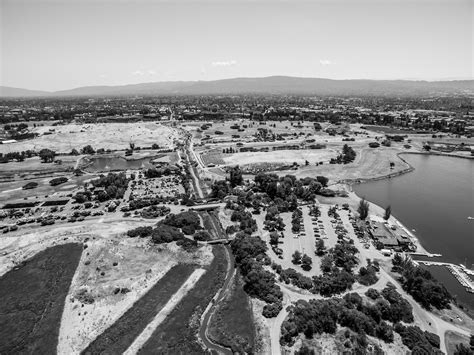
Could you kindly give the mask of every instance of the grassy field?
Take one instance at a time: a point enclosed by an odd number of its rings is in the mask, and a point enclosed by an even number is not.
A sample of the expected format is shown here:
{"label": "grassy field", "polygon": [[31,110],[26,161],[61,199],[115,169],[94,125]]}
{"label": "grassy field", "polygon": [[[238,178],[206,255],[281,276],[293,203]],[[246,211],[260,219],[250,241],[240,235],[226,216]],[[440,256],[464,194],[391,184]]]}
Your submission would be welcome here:
{"label": "grassy field", "polygon": [[263,163],[267,162],[291,164],[294,162],[304,166],[306,160],[312,164],[323,161],[326,165],[329,162],[330,158],[334,158],[337,156],[337,152],[329,149],[313,150],[281,150],[265,152],[248,152],[225,155],[222,157],[226,164],[233,165],[241,165]]}
{"label": "grassy field", "polygon": [[[238,119],[224,122],[214,122],[212,126],[203,132],[203,135],[209,135],[213,138],[224,139],[230,139],[234,135],[240,135],[241,138],[253,136],[257,132],[258,128],[265,128],[271,130],[276,134],[289,133],[297,133],[301,132],[305,133],[315,133],[313,122],[303,122],[301,128],[296,128],[297,122],[283,121],[266,121],[266,124],[259,124],[259,122],[243,119]],[[229,128],[234,125],[240,125],[245,131],[240,132],[236,129]],[[220,131],[224,133],[221,135],[216,135],[214,131]]]}
{"label": "grassy field", "polygon": [[158,327],[140,351],[141,354],[198,354],[205,353],[198,341],[197,336],[202,313],[224,281],[226,270],[226,260],[224,248],[220,245],[213,248],[214,258],[206,272],[184,298]]}
{"label": "grassy field", "polygon": [[212,340],[216,343],[232,349],[233,353],[254,353],[255,333],[255,329],[253,316],[250,301],[248,296],[243,289],[243,282],[239,273],[237,273],[233,281],[231,292],[226,297],[224,301],[219,305],[210,322],[211,325],[209,333]]}
{"label": "grassy field", "polygon": [[96,338],[82,353],[85,354],[96,354],[106,352],[110,354],[123,353],[131,345],[134,340],[145,328],[168,301],[172,295],[176,292],[196,268],[196,265],[184,264],[179,264],[166,273],[162,278],[121,317],[111,326]]}
{"label": "grassy field", "polygon": [[[64,175],[59,174],[52,177],[44,177],[27,180],[21,180],[9,182],[4,182],[0,183],[0,202],[4,203],[27,198],[30,200],[35,199],[36,202],[36,196],[41,197],[47,196],[52,197],[53,194],[60,195],[66,195],[71,193],[76,188],[83,185],[84,181],[92,179],[96,177],[96,175],[85,175],[77,177],[66,174]],[[48,182],[55,177],[59,177],[61,176],[66,176],[69,180],[63,184],[52,186]],[[23,190],[22,188],[27,182],[35,182],[39,184],[35,189]]]}
{"label": "grassy field", "polygon": [[461,335],[461,334],[450,331],[447,331],[445,335],[446,349],[447,347],[448,354],[454,354],[456,349],[456,345],[462,343],[469,348],[469,337]]}
{"label": "grassy field", "polygon": [[17,354],[21,353],[36,354],[52,354],[56,352],[59,330],[65,299],[83,249],[81,244],[71,243],[53,247],[39,253],[25,262],[20,266],[5,274],[0,280],[0,354]]}

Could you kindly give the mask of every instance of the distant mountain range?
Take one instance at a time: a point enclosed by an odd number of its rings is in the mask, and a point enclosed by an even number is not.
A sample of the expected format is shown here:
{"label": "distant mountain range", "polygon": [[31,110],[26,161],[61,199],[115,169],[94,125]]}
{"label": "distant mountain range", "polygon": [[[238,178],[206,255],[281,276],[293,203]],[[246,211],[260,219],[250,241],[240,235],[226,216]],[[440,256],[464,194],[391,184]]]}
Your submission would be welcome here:
{"label": "distant mountain range", "polygon": [[331,95],[342,95],[362,96],[371,95],[394,96],[419,96],[465,94],[474,95],[474,80],[432,81],[388,80],[337,80],[317,78],[306,78],[282,76],[273,76],[260,78],[238,78],[209,81],[183,81],[144,83],[138,84],[114,86],[89,86],[53,92],[39,91],[0,86],[0,97],[36,97],[43,96],[52,97],[95,96],[176,95],[254,94],[283,94],[318,95],[324,96]]}

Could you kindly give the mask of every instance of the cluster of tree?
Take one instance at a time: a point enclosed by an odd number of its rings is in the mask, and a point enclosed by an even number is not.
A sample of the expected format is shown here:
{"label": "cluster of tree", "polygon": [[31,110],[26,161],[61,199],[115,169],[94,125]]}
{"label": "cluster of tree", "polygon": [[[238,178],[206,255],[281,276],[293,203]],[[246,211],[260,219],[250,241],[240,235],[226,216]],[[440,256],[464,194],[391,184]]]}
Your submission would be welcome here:
{"label": "cluster of tree", "polygon": [[45,163],[53,162],[56,155],[57,154],[53,151],[49,149],[43,148],[45,149],[41,149],[38,155],[39,155],[40,159]]}
{"label": "cluster of tree", "polygon": [[146,226],[142,227],[138,227],[134,229],[127,231],[127,236],[132,238],[139,237],[143,238],[148,237],[152,235],[153,229],[151,226]]}
{"label": "cluster of tree", "polygon": [[170,208],[165,206],[161,206],[153,205],[144,209],[140,212],[140,216],[143,218],[148,219],[157,218],[166,215],[170,212]]}
{"label": "cluster of tree", "polygon": [[228,195],[231,191],[230,185],[229,185],[227,181],[223,180],[219,180],[217,181],[216,181],[212,184],[211,189],[210,197],[215,198],[222,199]]}
{"label": "cluster of tree", "polygon": [[317,239],[315,243],[315,254],[320,257],[324,256],[326,253],[327,252],[323,239]]}
{"label": "cluster of tree", "polygon": [[238,152],[238,150],[233,148],[234,147],[230,147],[228,148],[224,148],[223,151],[224,154],[232,154]]}
{"label": "cluster of tree", "polygon": [[330,249],[328,253],[321,261],[321,268],[324,274],[313,277],[314,289],[311,291],[315,293],[318,292],[324,296],[329,296],[343,292],[351,288],[356,279],[351,270],[354,268],[358,261],[357,257],[354,255],[358,253],[357,249],[351,242],[339,241],[335,247]]}
{"label": "cluster of tree", "polygon": [[94,149],[91,145],[87,145],[85,146],[81,149],[81,154],[90,155],[96,154]]}
{"label": "cluster of tree", "polygon": [[102,202],[112,199],[121,199],[124,195],[129,183],[129,179],[127,178],[125,173],[121,172],[122,173],[110,173],[106,175],[102,175],[97,179],[91,181],[90,183],[95,187],[102,187],[106,189],[104,191],[100,191],[97,195],[97,199]]}
{"label": "cluster of tree", "polygon": [[18,162],[22,162],[23,161],[27,158],[32,158],[30,157],[36,156],[36,152],[31,150],[25,150],[27,151],[16,152],[0,153],[0,163],[6,163],[10,161],[15,160]]}
{"label": "cluster of tree", "polygon": [[233,212],[231,216],[231,221],[235,222],[239,222],[239,230],[250,235],[258,230],[258,228],[255,219],[253,218],[251,213],[246,211],[244,207],[238,206]]}
{"label": "cluster of tree", "polygon": [[321,190],[324,185],[317,180],[321,179],[324,180],[323,177],[298,179],[292,175],[288,175],[281,177],[275,174],[260,173],[255,176],[255,192],[265,193],[273,202],[278,208],[280,212],[294,211],[298,206],[297,200],[300,199],[306,201],[314,201],[315,196]]}
{"label": "cluster of tree", "polygon": [[309,290],[314,286],[310,277],[305,276],[292,268],[284,269],[278,264],[272,262],[271,268],[276,271],[279,276],[279,281],[284,282],[287,284],[291,284],[302,289]]}
{"label": "cluster of tree", "polygon": [[367,267],[362,267],[359,269],[359,273],[357,276],[357,281],[362,284],[366,286],[372,285],[376,283],[378,281],[377,272],[378,272],[380,268],[379,267],[378,261],[373,261],[373,262],[369,259],[367,259],[367,263],[368,263]]}
{"label": "cluster of tree", "polygon": [[64,177],[57,177],[59,178],[55,178],[49,181],[49,184],[52,186],[56,186],[64,183],[68,181],[68,178]]}
{"label": "cluster of tree", "polygon": [[172,172],[172,170],[168,167],[164,167],[166,168],[159,168],[161,169],[154,168],[150,168],[145,170],[144,172],[144,176],[147,178],[158,178],[162,176],[167,176],[171,174]]}
{"label": "cluster of tree", "polygon": [[270,206],[267,210],[267,211],[264,222],[264,229],[265,229],[271,232],[278,231],[283,231],[285,226],[284,222],[279,213],[278,207],[274,206]]}
{"label": "cluster of tree", "polygon": [[423,331],[417,326],[405,326],[399,323],[394,325],[394,330],[401,336],[403,344],[409,348],[413,354],[438,354],[440,355],[444,353],[439,350],[440,344],[440,340],[438,335],[432,333],[427,331]]}
{"label": "cluster of tree", "polygon": [[292,258],[292,263],[296,265],[301,265],[302,269],[306,271],[307,271],[311,270],[312,266],[312,259],[306,254],[302,254],[297,250],[293,253]]}
{"label": "cluster of tree", "polygon": [[262,313],[266,318],[276,317],[282,308],[282,303],[283,295],[280,289],[276,284],[275,277],[273,273],[265,270],[263,266],[270,263],[266,254],[267,248],[266,243],[259,237],[254,237],[242,232],[237,234],[236,238],[231,243],[231,248],[240,271],[244,279],[244,289],[251,297],[255,297],[266,302]]}
{"label": "cluster of tree", "polygon": [[196,232],[195,233],[193,236],[194,240],[197,241],[208,241],[212,239],[210,233],[204,230],[200,230]]}
{"label": "cluster of tree", "polygon": [[385,309],[393,304],[378,293],[376,303],[364,301],[358,293],[347,293],[342,299],[336,298],[306,301],[300,300],[289,308],[289,314],[282,326],[281,340],[282,344],[292,345],[298,334],[303,333],[310,339],[316,334],[326,333],[335,334],[338,325],[347,328],[363,337],[367,335],[376,337],[388,343],[393,342],[394,336],[392,327],[388,322],[396,323],[400,321],[408,323],[413,322],[412,310],[407,302],[391,288],[382,290],[382,294],[386,295],[392,300],[397,295],[397,303],[399,298],[407,303],[409,308],[403,310],[404,318],[396,317],[396,306],[388,313]]}
{"label": "cluster of tree", "polygon": [[143,198],[135,198],[130,195],[130,198],[128,207],[122,209],[122,211],[126,212],[127,211],[131,211],[139,209],[146,207],[157,205],[165,202],[165,199],[159,197]]}
{"label": "cluster of tree", "polygon": [[36,182],[30,182],[26,184],[21,188],[24,190],[33,189],[37,187],[38,185],[38,183]]}
{"label": "cluster of tree", "polygon": [[420,266],[416,266],[408,257],[404,258],[399,254],[397,253],[392,260],[393,266],[393,271],[401,274],[400,282],[405,290],[418,302],[425,308],[429,310],[433,307],[440,309],[450,308],[450,303],[453,298],[444,285],[435,279],[429,271]]}
{"label": "cluster of tree", "polygon": [[187,211],[177,214],[169,214],[162,222],[162,223],[173,227],[180,228],[184,234],[189,235],[193,235],[196,231],[201,229],[200,219],[197,213],[193,211]]}
{"label": "cluster of tree", "polygon": [[331,164],[347,164],[355,160],[356,156],[356,152],[353,150],[354,149],[346,144],[343,147],[343,149],[342,154],[339,155],[335,158],[331,158],[330,163]]}
{"label": "cluster of tree", "polygon": [[299,208],[298,208],[294,210],[292,214],[292,232],[295,233],[299,233],[301,228],[302,216],[302,210]]}
{"label": "cluster of tree", "polygon": [[365,220],[368,216],[369,210],[369,203],[363,198],[360,202],[357,210],[359,214],[359,216],[361,220]]}
{"label": "cluster of tree", "polygon": [[[139,227],[128,231],[127,234],[130,237],[151,237],[152,242],[156,244],[169,243],[177,240],[177,244],[187,251],[193,251],[197,246],[197,241],[185,237],[182,231],[190,232],[192,228],[197,229],[194,216],[181,213],[177,215],[172,214],[168,216],[154,227]],[[190,228],[186,227],[190,225]]]}

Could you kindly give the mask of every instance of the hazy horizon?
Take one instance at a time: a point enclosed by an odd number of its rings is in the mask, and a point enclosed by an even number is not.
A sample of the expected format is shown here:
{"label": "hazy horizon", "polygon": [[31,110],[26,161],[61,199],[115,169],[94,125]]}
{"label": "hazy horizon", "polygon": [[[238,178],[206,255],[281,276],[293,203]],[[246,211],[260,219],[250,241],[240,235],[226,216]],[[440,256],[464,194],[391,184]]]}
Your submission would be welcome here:
{"label": "hazy horizon", "polygon": [[1,22],[0,85],[33,90],[55,91],[87,86],[109,86],[168,81],[207,81],[245,77],[292,76],[310,78],[392,80],[473,80],[473,2],[469,0],[415,0],[307,1],[182,1],[122,0],[118,1],[0,0]]}

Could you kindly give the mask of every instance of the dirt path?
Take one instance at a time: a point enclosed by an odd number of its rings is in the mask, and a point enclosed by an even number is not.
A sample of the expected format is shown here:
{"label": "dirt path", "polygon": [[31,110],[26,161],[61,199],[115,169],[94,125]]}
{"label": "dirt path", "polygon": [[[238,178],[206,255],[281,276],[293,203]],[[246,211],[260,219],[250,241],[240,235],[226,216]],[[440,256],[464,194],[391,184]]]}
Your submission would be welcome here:
{"label": "dirt path", "polygon": [[134,341],[130,346],[123,354],[127,355],[137,354],[140,349],[146,342],[151,336],[157,327],[168,315],[176,306],[196,283],[200,278],[207,270],[201,268],[195,270],[189,277],[181,287],[172,297],[168,302],[155,317],[146,327],[142,332]]}

